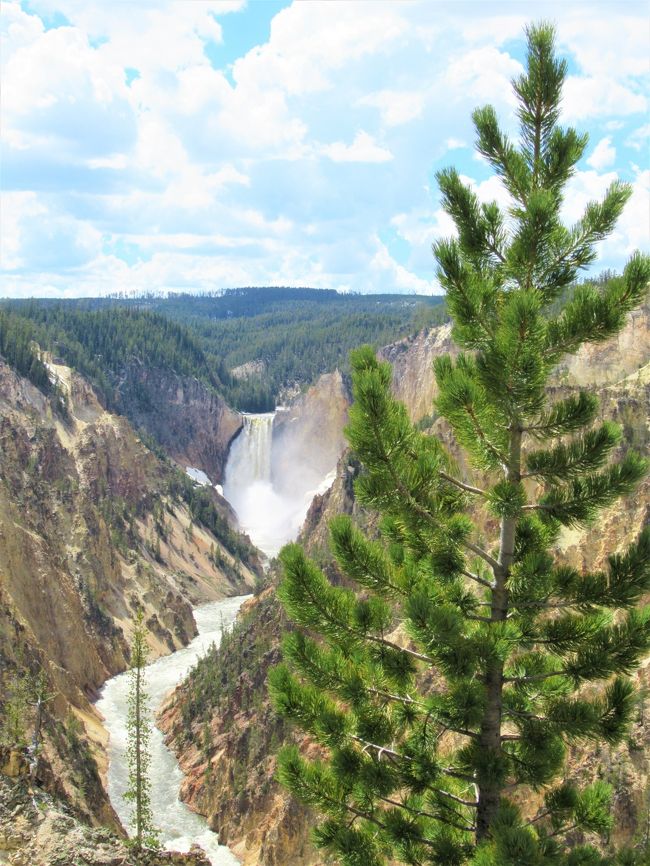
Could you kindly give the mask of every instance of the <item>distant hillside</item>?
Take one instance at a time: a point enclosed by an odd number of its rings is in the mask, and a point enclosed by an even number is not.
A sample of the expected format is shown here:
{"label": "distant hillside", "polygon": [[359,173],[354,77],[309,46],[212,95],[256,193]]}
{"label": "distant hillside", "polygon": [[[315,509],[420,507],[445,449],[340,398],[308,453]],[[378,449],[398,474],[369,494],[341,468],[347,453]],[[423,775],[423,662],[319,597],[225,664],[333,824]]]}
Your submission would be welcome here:
{"label": "distant hillside", "polygon": [[179,373],[194,375],[214,387],[233,407],[245,411],[263,411],[273,409],[283,388],[310,384],[322,373],[346,368],[349,350],[365,342],[380,346],[416,332],[424,326],[447,320],[442,298],[411,295],[356,295],[306,288],[267,287],[231,289],[218,296],[185,294],[166,297],[151,295],[135,298],[110,298],[57,301],[10,301],[4,308],[47,328],[49,343],[58,342],[66,352],[66,360],[83,370],[104,391],[109,383],[101,381],[101,370],[113,369],[128,356],[142,357],[145,351],[150,363],[169,367]]}
{"label": "distant hillside", "polygon": [[[219,391],[224,387],[221,377],[228,378],[228,373],[214,359],[208,361],[204,353],[187,329],[163,316],[149,311],[113,305],[95,309],[76,302],[49,303],[41,300],[5,302],[0,310],[0,351],[38,386],[42,387],[42,373],[38,365],[34,365],[37,376],[31,375],[31,364],[23,358],[26,344],[33,340],[43,350],[60,357],[91,381],[109,408],[118,408],[117,384],[125,367],[133,362],[158,369],[168,369],[180,375],[193,376]],[[17,348],[12,355],[11,349],[15,344]]]}

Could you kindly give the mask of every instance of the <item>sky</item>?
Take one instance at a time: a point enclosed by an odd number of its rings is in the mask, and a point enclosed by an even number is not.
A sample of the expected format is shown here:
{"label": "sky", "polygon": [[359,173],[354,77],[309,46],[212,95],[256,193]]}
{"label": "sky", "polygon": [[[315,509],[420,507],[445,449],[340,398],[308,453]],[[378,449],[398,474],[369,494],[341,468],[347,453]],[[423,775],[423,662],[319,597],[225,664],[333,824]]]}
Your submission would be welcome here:
{"label": "sky", "polygon": [[493,103],[506,130],[517,135],[510,80],[522,71],[525,23],[547,18],[557,25],[558,50],[570,64],[560,121],[590,135],[589,146],[567,192],[563,215],[569,225],[617,176],[633,184],[633,194],[614,233],[601,244],[593,271],[621,269],[633,250],[650,246],[649,4],[632,0],[469,2],[465,0],[300,0],[2,0],[0,5],[2,98],[1,105],[0,295],[65,297],[152,291],[211,291],[234,286],[295,285],[363,292],[440,293],[430,244],[454,228],[440,207],[435,173],[453,164],[482,199],[508,204],[507,193],[475,152],[471,113],[476,106]]}

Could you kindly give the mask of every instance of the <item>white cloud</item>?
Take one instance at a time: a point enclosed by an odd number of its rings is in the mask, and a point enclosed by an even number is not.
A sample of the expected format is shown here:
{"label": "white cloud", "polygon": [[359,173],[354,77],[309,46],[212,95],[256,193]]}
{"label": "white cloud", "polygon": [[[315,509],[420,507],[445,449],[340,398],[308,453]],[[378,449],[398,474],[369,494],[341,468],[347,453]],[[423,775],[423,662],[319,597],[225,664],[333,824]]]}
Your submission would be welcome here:
{"label": "white cloud", "polygon": [[2,263],[2,267],[8,270],[15,270],[26,264],[21,253],[23,230],[23,224],[29,219],[46,213],[46,208],[38,199],[36,193],[29,191],[3,192],[0,213],[0,259]]}
{"label": "white cloud", "polygon": [[[50,158],[77,159],[93,159],[113,153],[121,146],[127,146],[134,136],[135,121],[121,67],[105,59],[90,45],[86,33],[75,27],[59,27],[47,31],[30,23],[34,17],[12,7],[11,14],[12,24],[8,29],[8,60],[4,63],[2,112],[4,130],[9,144],[22,150],[41,148]],[[18,30],[17,42],[12,42],[12,34]]]}
{"label": "white cloud", "polygon": [[444,145],[446,150],[451,150],[460,149],[468,146],[464,140],[452,137],[446,139]]}
{"label": "white cloud", "polygon": [[650,139],[650,123],[647,123],[636,129],[628,138],[625,143],[628,146],[636,150],[640,150],[647,146],[648,139]]}
{"label": "white cloud", "polygon": [[569,10],[569,14],[560,21],[558,29],[560,51],[566,46],[574,55],[578,65],[585,74],[607,81],[617,77],[631,77],[647,75],[650,71],[650,63],[648,57],[648,32],[647,9],[643,12],[640,5],[636,5],[636,12],[633,4],[620,4],[616,15],[607,12],[609,26],[604,26],[603,19],[600,14],[586,15],[579,7]]}
{"label": "white cloud", "polygon": [[622,252],[627,256],[638,249],[647,251],[650,245],[650,170],[646,169],[642,171],[637,171],[632,187],[633,191],[613,234],[604,242],[602,252],[604,256],[614,256]]}
{"label": "white cloud", "polygon": [[213,207],[218,193],[226,186],[232,184],[246,186],[250,186],[250,179],[231,165],[227,165],[215,172],[205,173],[199,167],[189,165],[180,172],[177,172],[167,188],[160,204],[164,209],[177,207],[195,211]]}
{"label": "white cloud", "polygon": [[481,203],[488,203],[495,201],[503,210],[507,210],[512,204],[512,198],[498,176],[494,175],[481,182],[477,182],[474,178],[460,174],[461,181],[473,189]]}
{"label": "white cloud", "polygon": [[586,206],[589,202],[602,199],[607,189],[617,178],[616,172],[609,172],[602,174],[594,170],[577,171],[567,184],[564,204],[562,210],[562,218],[569,224],[574,224],[582,217]]}
{"label": "white cloud", "polygon": [[612,115],[616,117],[647,112],[648,102],[644,94],[628,84],[618,82],[612,77],[603,75],[598,77],[569,76],[565,84],[562,107],[563,120],[567,122],[583,121],[590,118]]}
{"label": "white cloud", "polygon": [[390,254],[387,247],[377,238],[377,250],[370,263],[371,278],[375,280],[378,286],[377,291],[401,292],[423,294],[440,294],[440,287],[432,280],[426,280],[419,277],[395,261]]}
{"label": "white cloud", "polygon": [[100,232],[86,221],[78,220],[53,206],[49,205],[33,192],[17,191],[3,194],[3,205],[0,211],[0,245],[3,267],[10,271],[24,268],[30,271],[66,271],[81,264],[98,253],[101,242]]}
{"label": "white cloud", "polygon": [[367,105],[377,107],[380,112],[382,123],[389,127],[401,125],[421,116],[424,107],[425,93],[416,91],[401,91],[388,89],[369,94],[358,101],[358,105]]}
{"label": "white cloud", "polygon": [[616,156],[616,148],[612,145],[612,141],[611,137],[605,137],[600,140],[587,160],[587,164],[598,171],[610,166],[615,162]]}
{"label": "white cloud", "polygon": [[3,71],[5,66],[16,52],[34,43],[44,33],[44,27],[40,19],[36,16],[26,14],[21,8],[19,2],[3,2],[0,18],[0,33],[2,37],[2,52],[0,52],[0,64]]}
{"label": "white cloud", "polygon": [[273,19],[269,43],[255,48],[234,64],[233,76],[238,86],[257,88],[276,87],[291,95],[317,92],[331,87],[329,72],[382,52],[407,33],[408,22],[401,14],[401,6],[389,3],[374,4],[371,13],[365,3],[352,3],[347,0],[315,0],[309,3],[295,3],[279,12]]}
{"label": "white cloud", "polygon": [[515,104],[510,82],[512,78],[523,71],[521,64],[507,53],[489,45],[463,53],[451,60],[443,77],[442,85],[449,99],[468,98],[480,102]]}
{"label": "white cloud", "polygon": [[[95,0],[30,0],[28,13],[10,0],[2,1],[4,183],[19,191],[3,210],[2,263],[13,270],[2,291],[95,293],[113,290],[290,282],[355,290],[431,290],[431,241],[455,233],[452,221],[436,206],[431,177],[448,160],[456,163],[483,201],[495,199],[506,208],[510,197],[484,160],[472,161],[470,112],[476,104],[493,103],[507,132],[516,130],[510,79],[521,71],[523,13],[501,14],[486,4],[455,6],[428,2],[296,2],[271,18],[269,40],[246,51],[230,68],[214,69],[206,54],[206,43],[227,44],[230,28],[221,28],[222,15],[243,7],[243,2],[158,0],[124,5]],[[621,118],[646,109],[644,23],[627,8],[611,8],[605,29],[589,6],[569,0],[563,6],[539,0],[539,14],[557,19],[561,50],[571,54],[573,74],[568,85],[565,114],[600,142],[572,183],[565,208],[567,219],[578,218],[586,201],[600,196],[617,171],[626,171]],[[647,245],[647,172],[637,170],[633,197],[613,238],[601,248],[615,268],[632,244]],[[71,25],[46,30],[37,13],[63,13]],[[648,131],[642,119],[624,144],[641,150]],[[400,252],[376,241],[392,227]]]}
{"label": "white cloud", "polygon": [[86,164],[89,168],[94,169],[108,168],[109,169],[123,169],[127,167],[129,163],[129,160],[127,155],[123,153],[116,153],[101,157],[93,158],[86,160]]}
{"label": "white cloud", "polygon": [[218,43],[222,41],[222,29],[216,17],[243,7],[244,3],[222,3],[211,0],[178,3],[173,0],[156,0],[156,3],[130,3],[126,6],[86,0],[34,0],[30,5],[36,12],[62,12],[71,23],[84,31],[94,40],[108,40],[97,49],[109,62],[124,67],[135,67],[144,74],[152,74],[159,70],[178,70],[195,63],[202,56],[205,39]]}
{"label": "white cloud", "polygon": [[334,162],[352,162],[383,163],[393,159],[393,154],[387,149],[377,144],[371,135],[363,131],[359,131],[350,145],[340,142],[336,142],[322,146],[321,153]]}
{"label": "white cloud", "polygon": [[443,209],[431,210],[420,209],[397,214],[391,218],[390,223],[401,237],[414,247],[426,246],[429,256],[431,243],[438,238],[453,236],[457,234],[455,225],[451,217]]}

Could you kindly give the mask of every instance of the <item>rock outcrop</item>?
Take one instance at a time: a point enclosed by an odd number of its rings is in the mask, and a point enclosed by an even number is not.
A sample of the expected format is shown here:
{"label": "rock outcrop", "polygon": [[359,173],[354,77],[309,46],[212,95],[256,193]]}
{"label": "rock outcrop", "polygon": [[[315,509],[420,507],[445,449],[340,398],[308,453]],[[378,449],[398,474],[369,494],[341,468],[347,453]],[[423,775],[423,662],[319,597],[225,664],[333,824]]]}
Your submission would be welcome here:
{"label": "rock outcrop", "polygon": [[221,396],[197,379],[132,363],[125,369],[118,388],[119,409],[127,416],[135,427],[149,433],[173,459],[183,466],[195,467],[205,472],[213,483],[221,483],[230,444],[243,425],[241,415],[229,407]]}
{"label": "rock outcrop", "polygon": [[437,390],[434,376],[433,363],[435,358],[445,354],[455,354],[457,350],[451,338],[451,324],[446,324],[439,327],[426,329],[411,337],[405,338],[382,349],[378,354],[381,359],[389,362],[393,370],[393,392],[396,398],[405,404],[412,420],[416,422],[431,415]]}
{"label": "rock outcrop", "polygon": [[87,866],[210,866],[207,857],[197,848],[187,854],[167,852],[145,852],[138,854],[126,845],[124,839],[105,828],[91,828],[77,820],[64,803],[37,790],[30,790],[24,780],[10,781],[0,775],[0,862],[9,866],[71,866],[78,863]]}
{"label": "rock outcrop", "polygon": [[276,413],[273,433],[272,462],[274,477],[274,486],[282,493],[291,494],[296,467],[300,467],[302,489],[316,489],[324,477],[333,470],[345,446],[343,431],[347,418],[349,397],[339,370],[332,373],[322,375],[305,393],[295,398],[287,408],[279,408]]}

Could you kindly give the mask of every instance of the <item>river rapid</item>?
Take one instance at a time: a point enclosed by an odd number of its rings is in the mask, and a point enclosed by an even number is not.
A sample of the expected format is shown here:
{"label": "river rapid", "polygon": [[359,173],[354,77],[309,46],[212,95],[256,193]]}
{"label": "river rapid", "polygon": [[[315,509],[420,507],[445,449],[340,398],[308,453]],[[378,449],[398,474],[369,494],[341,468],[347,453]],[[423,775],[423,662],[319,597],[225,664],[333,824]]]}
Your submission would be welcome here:
{"label": "river rapid", "polygon": [[[203,818],[190,810],[178,797],[183,776],[174,755],[164,743],[161,731],[153,725],[150,743],[151,765],[151,804],[155,824],[159,831],[162,848],[186,853],[194,843],[201,846],[214,866],[236,866],[239,862],[228,848],[219,844],[217,834],[211,831]],[[214,643],[220,642],[222,632],[233,623],[241,604],[250,596],[240,596],[201,606],[193,611],[199,634],[188,646],[148,665],[146,669],[146,688],[149,696],[148,707],[151,717],[160,706],[168,692],[182,681],[200,656]],[[132,806],[126,803],[123,796],[128,784],[128,770],[126,756],[127,733],[126,725],[130,680],[128,671],[111,678],[104,686],[96,706],[105,718],[104,724],[110,736],[109,746],[108,793],[112,804],[125,828],[129,829]]]}

